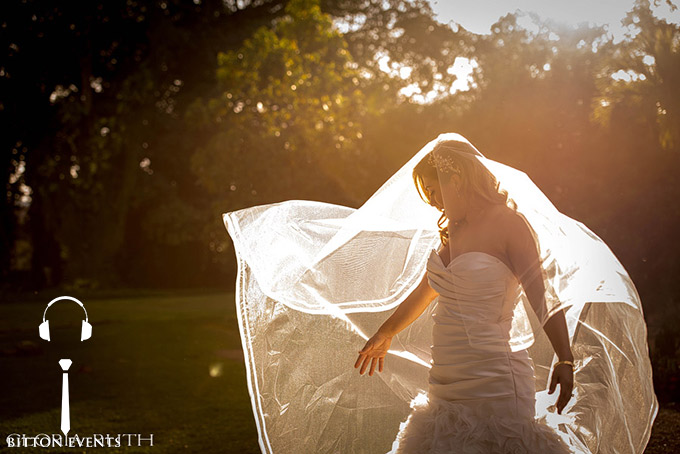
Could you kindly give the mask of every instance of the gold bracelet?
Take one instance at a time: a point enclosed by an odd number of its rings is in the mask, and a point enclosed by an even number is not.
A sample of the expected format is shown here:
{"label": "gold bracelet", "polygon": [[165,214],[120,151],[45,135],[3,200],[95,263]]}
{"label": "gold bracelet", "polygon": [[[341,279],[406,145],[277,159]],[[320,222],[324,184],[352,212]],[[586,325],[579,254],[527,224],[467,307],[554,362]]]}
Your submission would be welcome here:
{"label": "gold bracelet", "polygon": [[573,362],[566,360],[562,360],[564,361],[559,361],[552,367],[554,368],[561,364],[568,364],[572,366],[572,368],[573,370],[574,366]]}

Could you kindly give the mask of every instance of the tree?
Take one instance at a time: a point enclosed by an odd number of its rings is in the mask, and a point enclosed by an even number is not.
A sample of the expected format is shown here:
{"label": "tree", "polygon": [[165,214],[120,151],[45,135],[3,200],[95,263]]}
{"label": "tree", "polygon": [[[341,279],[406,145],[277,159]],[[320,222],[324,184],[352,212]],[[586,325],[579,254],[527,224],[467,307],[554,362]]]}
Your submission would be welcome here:
{"label": "tree", "polygon": [[192,119],[197,128],[210,132],[206,144],[197,150],[193,158],[193,169],[206,189],[216,196],[229,189],[253,194],[239,199],[240,203],[251,203],[258,200],[273,200],[302,195],[314,197],[314,193],[329,188],[315,174],[319,168],[335,187],[341,187],[346,196],[337,193],[338,200],[352,200],[362,181],[351,173],[360,155],[355,144],[361,137],[360,125],[365,111],[362,94],[357,88],[359,76],[352,63],[342,36],[333,28],[330,18],[321,12],[317,3],[309,0],[293,0],[286,7],[285,14],[272,28],[261,26],[239,49],[219,54],[217,73],[220,95],[206,101],[199,98],[188,111],[188,119]]}
{"label": "tree", "polygon": [[[609,58],[605,61],[598,83],[600,96],[595,100],[593,118],[606,127],[610,122],[612,115],[624,115],[628,112],[656,132],[658,142],[662,149],[680,151],[680,99],[677,88],[680,84],[680,26],[655,17],[647,0],[637,0],[633,8],[626,16],[623,22],[631,31],[632,36],[618,44],[609,43]],[[618,76],[615,80],[612,75]]]}
{"label": "tree", "polygon": [[[9,133],[3,136],[3,178],[11,184],[0,208],[3,236],[0,246],[9,251],[13,242],[12,227],[17,222],[12,213],[22,187],[32,189],[28,216],[33,248],[32,283],[35,287],[60,284],[62,272],[68,282],[81,277],[111,285],[128,263],[138,263],[151,242],[140,241],[142,248],[134,252],[124,247],[126,240],[145,235],[138,209],[163,196],[177,197],[177,185],[190,194],[193,181],[184,177],[188,159],[172,159],[153,146],[163,144],[177,118],[178,104],[188,91],[201,90],[211,81],[217,45],[240,43],[250,24],[258,25],[280,14],[269,10],[285,2],[277,1],[238,10],[233,4],[210,0],[198,4],[176,0],[159,2],[88,2],[87,6],[13,1],[3,2],[3,24],[0,33],[6,50],[0,83],[3,87],[1,118]],[[155,178],[150,184],[149,168],[139,164],[154,158]]]}

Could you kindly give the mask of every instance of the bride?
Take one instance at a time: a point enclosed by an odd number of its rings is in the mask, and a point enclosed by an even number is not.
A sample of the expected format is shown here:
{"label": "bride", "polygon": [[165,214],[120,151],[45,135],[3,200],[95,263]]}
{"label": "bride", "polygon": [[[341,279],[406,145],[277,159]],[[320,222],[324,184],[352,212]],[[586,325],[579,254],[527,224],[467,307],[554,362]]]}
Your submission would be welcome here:
{"label": "bride", "polygon": [[641,302],[631,278],[606,244],[585,225],[560,213],[526,174],[483,156],[468,140],[450,132],[427,143],[358,209],[308,200],[290,200],[223,213],[223,221],[233,241],[238,267],[235,296],[236,312],[245,361],[245,373],[262,453],[368,454],[428,452],[501,453],[643,453],[659,406],[653,389],[646,328]]}
{"label": "bride", "polygon": [[[363,374],[370,365],[369,376],[377,369],[381,373],[393,337],[414,321],[438,295],[439,301],[434,315],[432,365],[429,376],[429,400],[433,402],[415,409],[398,435],[398,453],[497,453],[511,452],[510,445],[524,448],[521,452],[571,452],[550,429],[535,422],[535,381],[532,362],[526,350],[511,353],[509,323],[502,322],[511,316],[520,283],[534,308],[543,306],[545,290],[541,276],[538,254],[531,231],[524,218],[508,205],[507,193],[499,192],[495,178],[471,156],[473,150],[461,141],[440,141],[414,168],[413,177],[417,188],[425,201],[442,212],[440,223],[448,219],[448,225],[440,229],[442,245],[435,259],[428,261],[428,270],[418,286],[368,341],[360,353],[354,367]],[[560,361],[554,365],[549,393],[561,386],[556,406],[559,414],[571,397],[573,385],[573,358],[564,313],[560,310],[543,326]],[[463,317],[478,317],[488,324],[489,342],[502,341],[492,336],[504,336],[506,350],[490,351],[485,348],[470,348]]]}

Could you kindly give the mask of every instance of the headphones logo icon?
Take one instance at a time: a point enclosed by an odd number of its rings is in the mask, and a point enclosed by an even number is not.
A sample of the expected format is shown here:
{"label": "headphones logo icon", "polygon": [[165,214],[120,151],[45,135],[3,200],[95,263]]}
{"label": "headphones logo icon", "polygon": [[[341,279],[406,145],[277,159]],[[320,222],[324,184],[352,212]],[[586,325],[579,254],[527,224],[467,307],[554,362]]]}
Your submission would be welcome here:
{"label": "headphones logo icon", "polygon": [[68,296],[61,296],[54,299],[48,303],[43,315],[43,320],[39,327],[39,337],[47,341],[50,341],[49,324],[49,320],[46,320],[46,313],[50,306],[61,300],[70,300],[75,302],[82,307],[85,313],[85,320],[82,320],[81,341],[89,339],[92,334],[92,327],[88,321],[88,316],[84,306],[78,299]]}

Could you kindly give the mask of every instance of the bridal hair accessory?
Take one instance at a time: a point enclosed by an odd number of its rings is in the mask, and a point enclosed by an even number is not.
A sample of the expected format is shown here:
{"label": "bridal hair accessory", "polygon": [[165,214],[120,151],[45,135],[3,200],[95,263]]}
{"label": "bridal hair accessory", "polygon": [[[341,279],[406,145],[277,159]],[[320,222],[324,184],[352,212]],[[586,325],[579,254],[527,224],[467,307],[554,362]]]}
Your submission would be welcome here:
{"label": "bridal hair accessory", "polygon": [[433,152],[428,155],[428,163],[437,169],[445,173],[449,173],[452,172],[460,175],[461,171],[459,167],[455,164],[453,160],[450,156],[446,156],[440,153]]}

